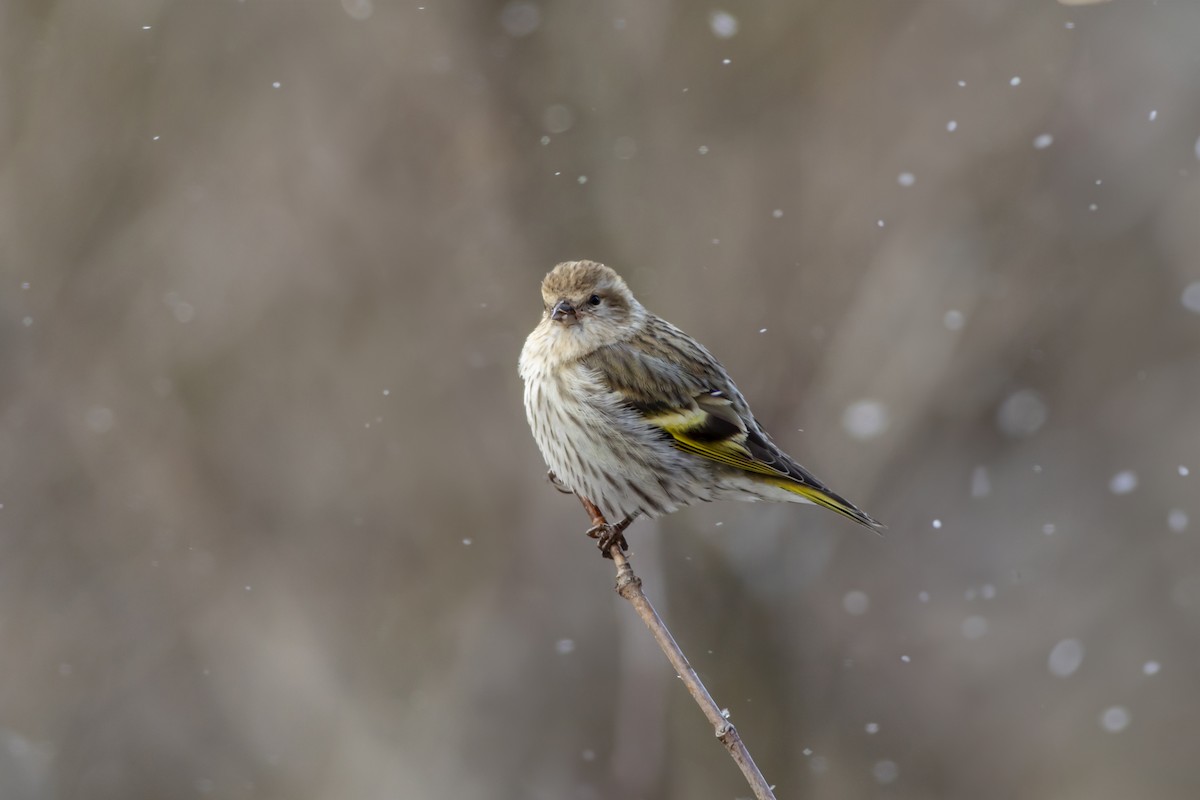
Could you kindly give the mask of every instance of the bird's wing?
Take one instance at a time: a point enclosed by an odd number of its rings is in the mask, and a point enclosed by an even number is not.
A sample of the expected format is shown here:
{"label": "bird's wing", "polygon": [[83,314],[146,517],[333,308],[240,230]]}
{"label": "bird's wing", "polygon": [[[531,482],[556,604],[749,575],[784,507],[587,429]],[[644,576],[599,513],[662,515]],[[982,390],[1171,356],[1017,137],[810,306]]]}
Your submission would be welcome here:
{"label": "bird's wing", "polygon": [[673,326],[653,336],[653,329],[634,343],[603,347],[583,359],[622,400],[624,405],[639,413],[645,421],[661,430],[678,449],[753,476],[870,527],[880,527],[877,522],[823,485],[818,479],[784,453],[760,429],[746,403],[713,356]]}

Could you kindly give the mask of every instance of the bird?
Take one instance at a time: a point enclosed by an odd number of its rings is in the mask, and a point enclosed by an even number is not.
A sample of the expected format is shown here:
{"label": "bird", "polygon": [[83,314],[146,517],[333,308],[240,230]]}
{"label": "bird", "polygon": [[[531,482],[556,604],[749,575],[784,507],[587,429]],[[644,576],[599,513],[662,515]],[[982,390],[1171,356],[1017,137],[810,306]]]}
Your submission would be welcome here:
{"label": "bird", "polygon": [[525,342],[519,360],[527,421],[556,487],[577,494],[592,514],[594,524],[588,531],[609,558],[613,544],[628,548],[622,532],[638,517],[656,518],[694,503],[727,499],[808,503],[822,506],[873,530],[884,525],[832,490],[775,444],[763,429],[731,377],[705,347],[676,326],[645,309],[614,269],[593,260],[559,262],[541,282],[542,317]]}

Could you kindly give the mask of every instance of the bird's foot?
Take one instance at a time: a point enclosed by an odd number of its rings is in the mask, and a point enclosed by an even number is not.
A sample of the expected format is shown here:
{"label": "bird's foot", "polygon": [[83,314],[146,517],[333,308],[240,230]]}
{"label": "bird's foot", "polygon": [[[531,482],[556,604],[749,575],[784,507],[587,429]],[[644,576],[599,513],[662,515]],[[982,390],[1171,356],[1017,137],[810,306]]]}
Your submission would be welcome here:
{"label": "bird's foot", "polygon": [[573,494],[574,492],[563,483],[552,470],[548,470],[547,474],[547,478],[554,488],[560,492],[566,494]]}
{"label": "bird's foot", "polygon": [[588,529],[587,535],[598,540],[598,547],[605,558],[612,559],[611,548],[617,544],[622,552],[628,551],[628,544],[624,537],[622,532],[618,527],[606,522],[594,525]]}
{"label": "bird's foot", "polygon": [[616,525],[609,524],[602,519],[587,530],[587,536],[598,539],[598,547],[605,558],[612,559],[611,548],[615,545],[619,546],[621,552],[627,552],[629,548],[628,544],[623,534],[624,530],[632,523],[636,514],[628,516]]}

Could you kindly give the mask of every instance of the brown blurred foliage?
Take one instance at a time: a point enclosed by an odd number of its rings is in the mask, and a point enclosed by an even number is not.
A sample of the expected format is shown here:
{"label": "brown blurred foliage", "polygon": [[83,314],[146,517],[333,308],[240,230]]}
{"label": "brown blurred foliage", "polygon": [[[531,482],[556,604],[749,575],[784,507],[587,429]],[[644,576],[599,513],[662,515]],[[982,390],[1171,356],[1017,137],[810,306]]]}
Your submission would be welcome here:
{"label": "brown blurred foliage", "polygon": [[0,642],[0,795],[6,798],[730,798],[747,790],[636,618],[611,592],[612,571],[584,538],[581,508],[549,487],[523,417],[515,359],[540,310],[536,284],[558,259],[594,257],[619,269],[646,305],[705,341],[736,377],[777,442],[890,527],[882,539],[815,508],[714,504],[631,529],[636,566],[668,622],[783,798],[1195,798],[1200,717],[1200,316],[1180,299],[1200,278],[1200,3],[1127,0],[1077,8],[1049,1],[924,0],[694,4],[310,0],[11,0],[0,7],[0,226]]}

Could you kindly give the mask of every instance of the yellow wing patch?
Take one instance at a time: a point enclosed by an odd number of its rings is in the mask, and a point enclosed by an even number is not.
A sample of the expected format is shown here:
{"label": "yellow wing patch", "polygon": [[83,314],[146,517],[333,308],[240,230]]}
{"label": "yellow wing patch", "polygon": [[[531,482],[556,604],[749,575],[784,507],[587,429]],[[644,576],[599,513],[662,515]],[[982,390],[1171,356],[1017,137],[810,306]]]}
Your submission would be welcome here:
{"label": "yellow wing patch", "polygon": [[[764,482],[799,496],[816,505],[826,508],[876,530],[882,525],[838,496],[821,487],[799,481],[790,475],[754,458],[746,444],[748,433],[743,429],[724,438],[709,439],[705,434],[711,435],[714,420],[702,407],[664,412],[646,417],[647,421],[669,434],[678,449],[761,477]],[[705,438],[696,438],[698,433]]]}
{"label": "yellow wing patch", "polygon": [[744,430],[728,438],[711,441],[703,441],[693,438],[693,434],[707,426],[710,421],[710,415],[700,407],[670,411],[646,417],[647,421],[667,432],[672,438],[676,447],[687,452],[739,469],[783,480],[792,484],[792,479],[782,472],[754,459],[750,452],[745,446],[747,435]]}

